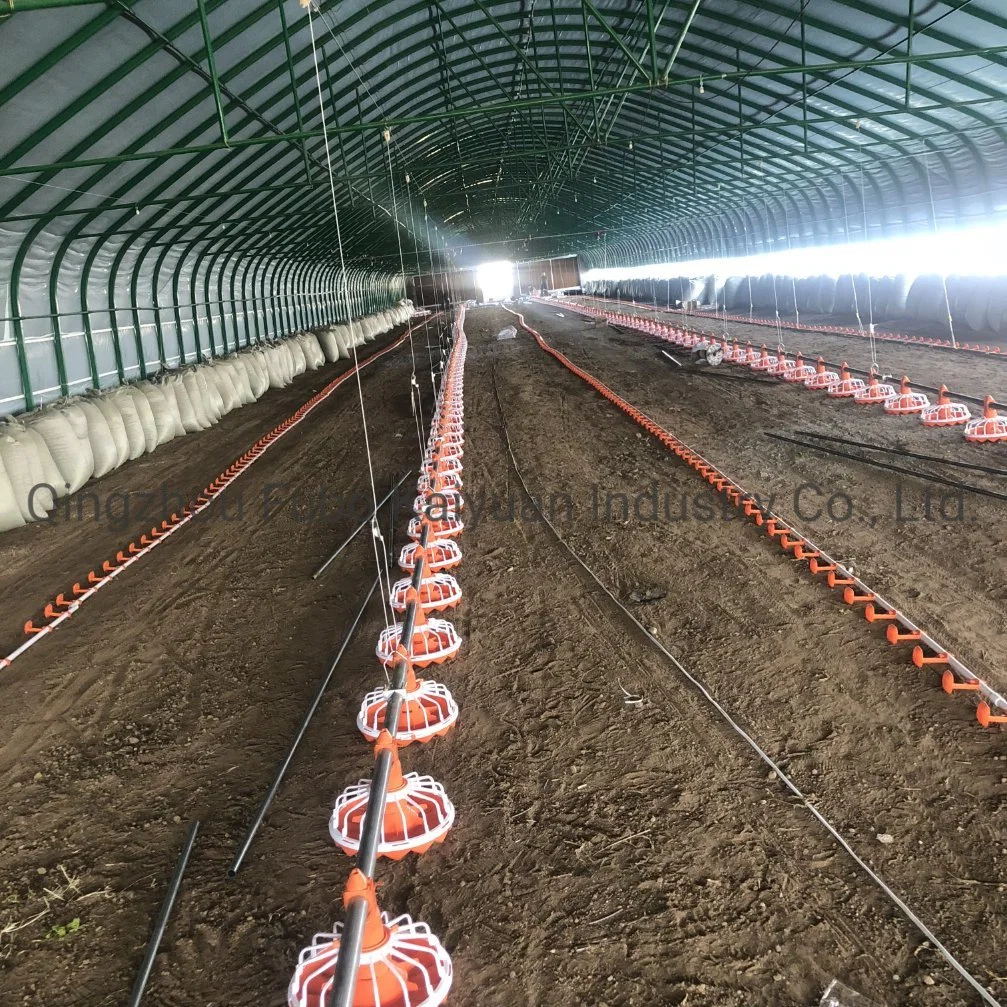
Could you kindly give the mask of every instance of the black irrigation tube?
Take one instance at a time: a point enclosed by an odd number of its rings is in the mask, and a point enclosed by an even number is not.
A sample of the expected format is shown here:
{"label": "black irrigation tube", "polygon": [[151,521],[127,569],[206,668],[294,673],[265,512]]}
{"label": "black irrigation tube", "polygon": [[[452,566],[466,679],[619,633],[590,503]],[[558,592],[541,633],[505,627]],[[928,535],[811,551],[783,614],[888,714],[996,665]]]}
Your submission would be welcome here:
{"label": "black irrigation tube", "polygon": [[[359,896],[348,902],[332,986],[327,1007],[352,1007],[354,999],[368,904],[366,898]],[[380,833],[393,754],[390,749],[381,749],[375,760],[367,806],[363,819],[360,841],[355,860],[356,868],[369,879],[374,877]],[[408,660],[399,660],[395,666],[384,718],[385,727],[393,737],[397,734],[408,671]],[[403,619],[399,640],[405,644],[407,651],[411,648],[418,603],[414,600],[408,603]],[[421,549],[411,580],[412,588],[418,590],[425,565],[422,552],[429,540],[430,524],[424,524],[420,540]]]}
{"label": "black irrigation tube", "polygon": [[794,434],[801,437],[810,437],[875,451],[883,452],[921,460],[935,462],[954,467],[976,471],[995,476],[1007,476],[1007,469],[986,466],[976,463],[965,462],[911,451],[907,449],[874,444],[805,430],[795,430]]}
{"label": "black irrigation tube", "polygon": [[1003,1007],[1000,1003],[954,956],[912,909],[854,849],[850,843],[798,787],[784,770],[734,718],[718,700],[701,679],[692,674],[671,652],[618,598],[566,541],[529,489],[514,454],[496,380],[495,365],[492,373],[494,390],[506,449],[515,473],[526,495],[558,542],[611,603],[676,670],[715,711],[724,722],[742,739],[762,762],[773,771],[783,785],[846,852],[854,862],[944,959],[973,989],[989,1007]]}
{"label": "black irrigation tube", "polygon": [[359,624],[370,601],[379,585],[380,578],[375,578],[365,596],[352,622],[345,633],[340,647],[327,673],[320,684],[284,759],[277,770],[272,783],[265,797],[247,830],[245,836],[227,873],[229,878],[235,878],[250,847],[278,790],[298,748],[331,680]]}
{"label": "black irrigation tube", "polygon": [[375,516],[389,499],[393,496],[399,487],[413,472],[408,470],[392,487],[386,495],[381,499],[370,513],[350,534],[343,542],[310,576],[315,581],[355,538],[364,528],[368,526]]}
{"label": "black irrigation tube", "polygon": [[128,1001],[128,1007],[138,1007],[142,999],[164,934],[198,833],[200,822],[196,820],[190,824],[184,844],[154,926],[153,932],[147,945],[141,967]]}
{"label": "black irrigation tube", "polygon": [[968,492],[1001,500],[1007,500],[1007,493],[1002,493],[944,477],[931,473],[927,473],[862,456],[780,434],[764,431],[763,435],[771,439],[789,443],[808,449],[858,462],[867,465],[910,476],[925,481],[944,485]]}

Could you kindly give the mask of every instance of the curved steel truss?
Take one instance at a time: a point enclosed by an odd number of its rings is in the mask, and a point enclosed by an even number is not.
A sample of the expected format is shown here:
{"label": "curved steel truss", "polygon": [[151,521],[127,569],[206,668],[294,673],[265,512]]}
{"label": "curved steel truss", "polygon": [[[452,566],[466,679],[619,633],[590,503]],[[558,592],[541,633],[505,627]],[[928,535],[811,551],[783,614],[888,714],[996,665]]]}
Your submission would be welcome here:
{"label": "curved steel truss", "polygon": [[[1005,204],[1004,128],[1007,123],[1007,14],[996,0],[465,0],[321,0],[310,12],[297,0],[0,0],[0,306],[0,331],[17,349],[18,388],[3,384],[5,342],[0,341],[0,405],[34,400],[33,387],[63,392],[105,379],[102,354],[113,348],[115,379],[187,357],[199,332],[199,353],[258,336],[272,314],[273,331],[339,312],[331,293],[343,261],[360,311],[401,294],[400,272],[431,269],[446,261],[579,253],[588,265],[724,254],[929,227],[999,213]],[[330,165],[340,211],[339,248],[328,182]],[[311,304],[316,315],[274,317]]]}

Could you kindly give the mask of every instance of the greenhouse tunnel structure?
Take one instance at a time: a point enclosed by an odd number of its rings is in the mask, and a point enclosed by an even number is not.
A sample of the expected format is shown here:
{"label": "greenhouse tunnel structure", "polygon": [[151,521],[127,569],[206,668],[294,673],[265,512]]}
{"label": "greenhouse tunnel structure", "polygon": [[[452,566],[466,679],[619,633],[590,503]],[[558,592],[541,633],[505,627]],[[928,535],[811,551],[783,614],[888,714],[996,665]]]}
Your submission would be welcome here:
{"label": "greenhouse tunnel structure", "polygon": [[403,293],[402,273],[432,272],[488,255],[517,259],[579,254],[582,272],[831,244],[1000,220],[1005,207],[1003,126],[1007,16],[993,3],[819,1],[590,3],[325,3],[318,10],[317,81],[305,8],[297,2],[8,0],[0,27],[4,58],[0,74],[0,305],[0,407],[17,412],[57,396],[132,378],[337,316],[337,240],[331,217],[323,134],[327,129],[336,199],[344,205],[342,262],[354,312],[384,306]]}

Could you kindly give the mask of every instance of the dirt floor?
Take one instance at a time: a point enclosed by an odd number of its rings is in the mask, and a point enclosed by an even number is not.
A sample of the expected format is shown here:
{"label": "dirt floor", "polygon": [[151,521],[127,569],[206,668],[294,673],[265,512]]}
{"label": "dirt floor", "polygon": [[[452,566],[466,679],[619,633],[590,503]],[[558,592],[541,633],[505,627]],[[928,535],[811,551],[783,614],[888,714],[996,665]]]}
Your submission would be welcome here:
{"label": "dirt floor", "polygon": [[[379,870],[383,907],[429,922],[454,957],[453,1005],[695,1005],[761,1007],[815,1004],[834,975],[881,1004],[962,1005],[978,999],[727,727],[578,569],[523,495],[506,450],[504,421],[522,474],[575,549],[719,698],[977,977],[1005,1000],[1004,735],[975,726],[969,702],[949,699],[863,622],[747,526],[705,515],[702,482],[530,340],[494,338],[514,316],[484,308],[468,314],[463,604],[454,620],[466,643],[461,658],[436,670],[458,698],[463,718],[449,737],[404,753],[405,769],[435,774],[457,805],[459,820],[444,846]],[[241,874],[229,881],[225,870],[374,571],[363,537],[316,583],[309,573],[357,521],[346,512],[311,516],[304,498],[267,519],[260,504],[271,482],[282,497],[361,492],[368,486],[355,387],[350,382],[221,497],[221,511],[244,480],[245,514],[187,528],[131,570],[0,678],[4,826],[0,841],[0,1003],[91,1007],[124,1003],[189,820],[204,824],[145,1002],[158,1006],[281,1005],[298,949],[336,918],[349,861],[333,848],[326,827],[335,794],[368,772],[371,759],[352,722],[362,694],[382,677],[372,650],[382,621],[375,603],[348,653]],[[530,307],[527,317],[551,342],[724,468],[787,515],[796,484],[818,480],[827,500],[837,486],[877,522],[817,520],[805,529],[826,541],[990,677],[1004,668],[1002,504],[969,496],[961,521],[896,521],[888,474],[771,443],[761,429],[810,427],[882,437],[883,420],[796,390],[700,376],[661,361],[652,343]],[[130,535],[67,525],[29,529],[5,542],[2,623],[11,629]],[[201,485],[332,376],[320,371],[221,422],[196,458],[183,439],[119,486]],[[362,377],[379,484],[416,462],[416,441],[408,399],[408,349],[400,349]],[[646,506],[656,486],[659,520]]]}

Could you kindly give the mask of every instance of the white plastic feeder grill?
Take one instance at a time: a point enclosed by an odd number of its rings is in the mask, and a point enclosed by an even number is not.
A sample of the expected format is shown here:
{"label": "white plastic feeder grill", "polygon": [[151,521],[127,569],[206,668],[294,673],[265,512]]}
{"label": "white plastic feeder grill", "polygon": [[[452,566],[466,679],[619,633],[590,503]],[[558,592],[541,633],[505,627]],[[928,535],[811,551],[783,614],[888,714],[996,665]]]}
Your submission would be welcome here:
{"label": "white plastic feeder grill", "polygon": [[[460,649],[462,641],[451,622],[438,618],[426,618],[421,608],[417,608],[412,641],[407,649],[413,663],[416,667],[423,668],[446,661],[456,656]],[[381,632],[376,649],[379,660],[387,667],[392,667],[397,659],[397,652],[401,642],[402,624],[397,623]]]}
{"label": "white plastic feeder grill", "polygon": [[435,539],[428,542],[425,549],[417,542],[408,543],[402,548],[399,558],[399,566],[405,573],[411,573],[415,568],[418,556],[424,553],[426,562],[425,570],[432,573],[450,570],[460,565],[462,558],[462,553],[457,543],[450,539]]}
{"label": "white plastic feeder grill", "polygon": [[757,371],[769,372],[776,366],[778,361],[776,356],[770,354],[764,345],[757,359],[753,362],[749,364],[750,369]]}
{"label": "white plastic feeder grill", "polygon": [[866,384],[862,379],[850,376],[845,362],[841,367],[839,380],[827,388],[828,397],[839,398],[852,398],[865,390]]}
{"label": "white plastic feeder grill", "polygon": [[413,510],[415,514],[421,516],[426,515],[432,520],[438,520],[449,517],[455,517],[464,507],[464,500],[462,494],[449,488],[422,493],[414,499]]}
{"label": "white plastic feeder grill", "polygon": [[815,374],[815,368],[805,363],[800,353],[798,353],[794,361],[780,376],[786,383],[803,384],[807,379]]}
{"label": "white plastic feeder grill", "polygon": [[869,378],[864,388],[857,392],[854,396],[854,401],[860,405],[882,404],[898,395],[898,391],[893,385],[879,380],[876,374],[872,373]]}
{"label": "white plastic feeder grill", "polygon": [[460,475],[463,470],[462,462],[456,457],[450,456],[438,451],[436,458],[430,457],[424,459],[423,472],[429,479],[438,474],[444,475],[455,474]]}
{"label": "white plastic feeder grill", "polygon": [[921,412],[921,422],[927,427],[940,427],[966,424],[973,417],[969,408],[966,404],[952,401],[948,395],[948,388],[943,384],[939,389],[938,402],[928,406]]}
{"label": "white plastic feeder grill", "polygon": [[433,519],[418,516],[411,519],[408,525],[407,532],[409,538],[415,541],[419,541],[424,523],[430,524],[431,529],[430,535],[435,539],[455,538],[461,535],[464,529],[464,524],[459,519],[452,517]]}
{"label": "white plastic feeder grill", "polygon": [[810,375],[806,377],[804,383],[806,388],[814,390],[824,390],[841,381],[839,373],[826,369],[823,359],[819,357],[817,364]]}
{"label": "white plastic feeder grill", "polygon": [[[387,792],[375,854],[399,861],[410,852],[422,853],[445,838],[455,818],[455,810],[443,787],[431,777],[402,773],[395,743],[386,731],[379,739],[375,749],[388,748],[393,752]],[[371,780],[364,780],[344,790],[337,798],[328,829],[333,840],[348,856],[354,856],[360,847],[363,821],[366,813],[371,789]]]}
{"label": "white plastic feeder grill", "polygon": [[986,443],[1001,442],[1007,440],[1007,417],[999,415],[993,405],[993,396],[987,396],[984,403],[984,415],[979,418],[972,420],[967,424],[964,434],[965,440],[975,443]]}
{"label": "white plastic feeder grill", "polygon": [[[451,958],[426,924],[415,922],[407,915],[392,918],[378,910],[374,893],[374,884],[355,869],[345,890],[348,898],[366,897],[369,903],[352,1007],[437,1007],[444,1002],[450,989],[453,976]],[[295,971],[288,988],[288,1007],[328,1007],[339,953],[343,924],[335,923],[332,933],[315,933],[311,945],[301,951]]]}
{"label": "white plastic feeder grill", "polygon": [[417,489],[420,494],[439,491],[441,489],[462,489],[463,481],[459,472],[449,472],[437,473],[432,477],[424,472],[417,480]]}
{"label": "white plastic feeder grill", "polygon": [[[443,611],[457,606],[462,601],[462,590],[457,580],[451,574],[440,572],[425,576],[421,579],[417,592],[417,602],[425,612]],[[390,591],[390,602],[393,612],[404,613],[407,606],[407,594],[412,584],[412,579],[407,577],[395,582]]]}
{"label": "white plastic feeder grill", "polygon": [[[424,743],[446,734],[458,719],[459,709],[447,687],[436,681],[414,677],[410,670],[410,676],[400,708],[398,726],[395,737],[396,743],[402,746],[415,742]],[[385,727],[386,709],[392,694],[388,687],[379,687],[368,693],[362,702],[356,721],[359,730],[368,741],[375,741]]]}
{"label": "white plastic feeder grill", "polygon": [[911,389],[908,376],[903,376],[900,387],[896,395],[885,402],[885,412],[891,415],[909,415],[922,414],[931,404],[928,396],[922,393],[915,392]]}

